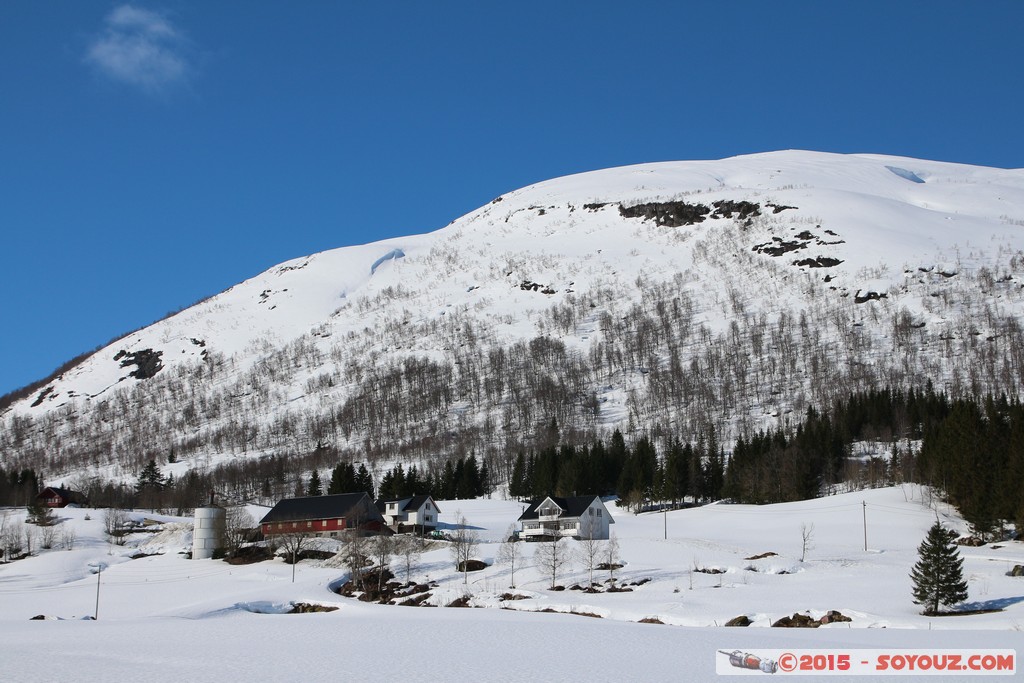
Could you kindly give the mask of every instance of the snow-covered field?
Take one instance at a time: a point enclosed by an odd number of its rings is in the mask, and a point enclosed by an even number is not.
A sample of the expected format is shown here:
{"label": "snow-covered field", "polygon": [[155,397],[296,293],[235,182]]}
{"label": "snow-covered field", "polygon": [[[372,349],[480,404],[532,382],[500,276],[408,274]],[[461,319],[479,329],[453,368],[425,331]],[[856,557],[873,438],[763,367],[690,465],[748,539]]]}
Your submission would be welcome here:
{"label": "snow-covered field", "polygon": [[[426,675],[439,680],[469,681],[578,676],[599,680],[707,680],[715,676],[716,651],[737,649],[936,648],[1024,648],[1024,579],[1005,576],[1009,568],[1024,563],[1024,543],[1009,542],[962,549],[972,609],[1001,610],[972,616],[925,618],[911,601],[909,572],[925,532],[938,515],[949,527],[964,532],[963,522],[944,505],[930,507],[921,488],[908,486],[844,494],[812,501],[760,507],[719,504],[675,512],[637,515],[612,507],[623,566],[616,576],[622,586],[648,579],[631,592],[590,594],[575,590],[549,591],[549,578],[531,566],[516,571],[516,591],[528,598],[504,603],[499,596],[511,589],[508,568],[497,563],[469,577],[468,590],[443,547],[423,555],[412,578],[434,584],[434,601],[443,604],[469,591],[475,609],[398,607],[368,604],[336,595],[328,588],[346,576],[346,570],[309,561],[299,564],[293,584],[291,566],[278,560],[243,566],[184,558],[191,541],[191,521],[137,512],[132,515],[164,520],[163,531],[135,534],[126,546],[111,546],[104,537],[101,510],[62,509],[62,525],[77,532],[73,549],[55,548],[0,567],[0,639],[2,680],[151,680],[326,680],[350,673],[382,679],[397,675]],[[520,503],[494,500],[441,501],[442,521],[452,525],[460,512],[482,537],[476,556],[492,564],[503,533],[523,509]],[[853,620],[812,629],[767,628],[773,621],[800,611],[816,617],[836,609]],[[296,601],[338,606],[330,613],[284,614]],[[586,582],[588,576],[578,562],[558,580],[565,586]],[[740,614],[754,621],[748,629],[719,627]],[[801,529],[814,527],[803,563]],[[90,619],[97,607],[97,564],[105,565],[99,581],[98,622]],[[8,510],[8,524],[24,517],[24,510]],[[526,563],[537,546],[523,544]],[[719,574],[696,573],[695,568],[725,570]],[[769,552],[777,554],[760,560],[744,559]],[[635,623],[648,617],[664,625]],[[132,560],[130,555],[160,553]],[[864,550],[865,513],[868,550]]]}

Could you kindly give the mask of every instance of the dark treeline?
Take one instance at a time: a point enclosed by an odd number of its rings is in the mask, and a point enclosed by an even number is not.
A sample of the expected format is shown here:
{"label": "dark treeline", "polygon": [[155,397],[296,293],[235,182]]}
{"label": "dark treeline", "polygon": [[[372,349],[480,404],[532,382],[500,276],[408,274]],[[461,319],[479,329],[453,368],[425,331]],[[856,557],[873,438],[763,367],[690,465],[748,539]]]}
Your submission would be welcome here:
{"label": "dark treeline", "polygon": [[630,448],[619,430],[615,430],[607,445],[601,440],[581,445],[552,443],[536,452],[518,452],[513,463],[509,479],[509,496],[520,499],[531,499],[548,495],[569,496],[597,493],[603,495],[618,495],[636,510],[656,500],[678,503],[687,499],[696,502],[718,499],[722,494],[724,480],[724,452],[719,448],[712,432],[709,440],[699,439],[696,445],[672,440],[660,458],[649,437],[640,437]]}
{"label": "dark treeline", "polygon": [[456,460],[447,459],[442,467],[423,472],[414,464],[406,469],[401,462],[383,473],[377,487],[364,463],[360,463],[358,470],[349,462],[337,464],[332,471],[330,482],[325,491],[319,485],[319,474],[315,469],[311,474],[304,495],[335,494],[366,491],[371,498],[395,500],[428,493],[436,499],[470,499],[487,495],[491,492],[490,475],[486,464],[480,465],[473,454]]}
{"label": "dark treeline", "polygon": [[31,468],[7,471],[0,467],[0,505],[28,506],[40,491],[43,484],[35,471]]}
{"label": "dark treeline", "polygon": [[437,467],[422,474],[414,464],[405,470],[400,462],[382,476],[378,497],[388,500],[399,499],[421,494],[428,494],[437,499],[452,500],[482,497],[491,493],[492,486],[489,468],[485,463],[480,465],[474,454],[455,460],[447,459],[442,467]]}
{"label": "dark treeline", "polygon": [[843,438],[835,422],[809,408],[805,419],[789,434],[783,429],[762,432],[737,440],[727,467],[724,491],[725,496],[743,503],[766,503],[792,501],[813,498],[830,491],[843,479],[843,462],[849,450],[849,441]]}
{"label": "dark treeline", "polygon": [[[723,495],[738,502],[758,504],[801,500],[829,494],[841,487],[874,486],[902,482],[931,481],[930,473],[923,471],[913,448],[899,448],[897,441],[904,440],[927,443],[927,438],[950,412],[950,400],[943,394],[936,394],[930,386],[923,390],[875,390],[855,393],[834,403],[830,413],[821,413],[809,407],[803,420],[793,427],[759,432],[738,438],[729,459]],[[861,441],[891,444],[889,458],[882,458],[876,454],[865,460],[851,458],[851,445]]]}
{"label": "dark treeline", "polygon": [[[727,468],[724,495],[740,502],[763,503],[805,499],[828,493],[838,485],[879,485],[913,481],[930,485],[943,492],[979,535],[987,536],[1005,522],[1015,522],[1018,528],[1024,528],[1024,404],[1007,398],[953,399],[928,387],[923,390],[880,390],[857,393],[835,404],[830,416],[809,410],[805,419],[790,433],[780,429],[737,440]],[[852,443],[860,440],[892,444],[889,459],[873,457],[866,462],[849,458]],[[903,438],[920,444],[919,450],[898,447],[897,442]]]}
{"label": "dark treeline", "polygon": [[990,397],[981,401],[959,400],[948,402],[948,412],[940,419],[932,421],[924,438],[917,464],[923,481],[942,489],[978,534],[986,536],[1007,521],[1014,521],[1018,530],[1024,529],[1024,406],[1018,400],[996,399]]}
{"label": "dark treeline", "polygon": [[96,477],[79,477],[71,481],[56,483],[46,482],[32,469],[7,472],[0,466],[0,506],[29,506],[45,486],[52,486],[69,489],[85,496],[90,506],[128,508],[140,507],[174,511],[181,514],[207,502],[211,491],[217,491],[216,479],[193,470],[188,472],[179,479],[161,476],[155,461],[151,461],[134,482],[115,482]]}
{"label": "dark treeline", "polygon": [[[884,389],[853,393],[822,412],[810,407],[798,422],[778,429],[747,434],[735,439],[729,456],[710,427],[691,442],[661,433],[656,441],[644,434],[629,443],[617,429],[608,440],[588,439],[578,431],[560,428],[553,418],[534,438],[535,450],[516,449],[482,461],[475,455],[395,465],[374,475],[364,462],[352,463],[337,448],[321,445],[306,454],[289,452],[253,459],[234,459],[202,471],[193,468],[179,478],[161,476],[153,459],[141,470],[136,482],[116,482],[84,477],[58,484],[85,494],[93,506],[146,507],[182,511],[204,504],[214,490],[221,502],[260,502],[269,505],[286,496],[363,491],[388,500],[426,493],[443,500],[488,496],[500,484],[507,484],[509,496],[517,499],[590,494],[617,495],[636,510],[655,503],[698,503],[724,498],[737,502],[762,504],[806,499],[853,488],[911,482],[932,485],[957,507],[978,534],[989,535],[1007,521],[1024,527],[1024,403],[1003,397],[953,398],[928,386],[923,389]],[[26,506],[45,483],[35,469],[0,471],[0,505]],[[851,447],[856,441],[875,444],[871,456],[853,457]],[[321,485],[321,471],[331,474]]]}

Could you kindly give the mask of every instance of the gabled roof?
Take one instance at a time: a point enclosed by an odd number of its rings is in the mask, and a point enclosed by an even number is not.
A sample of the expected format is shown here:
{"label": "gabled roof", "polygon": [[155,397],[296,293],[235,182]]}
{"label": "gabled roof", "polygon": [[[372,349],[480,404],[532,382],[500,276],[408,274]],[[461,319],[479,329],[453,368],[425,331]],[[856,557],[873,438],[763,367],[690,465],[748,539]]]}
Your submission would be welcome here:
{"label": "gabled roof", "polygon": [[423,506],[425,502],[430,501],[437,512],[441,512],[440,511],[436,503],[430,495],[416,495],[407,503],[404,509],[409,510],[417,510]]}
{"label": "gabled roof", "polygon": [[47,486],[36,496],[38,497],[43,496],[48,491],[49,491],[65,500],[73,502],[83,502],[87,499],[84,494],[68,489],[57,487]]}
{"label": "gabled roof", "polygon": [[550,496],[533,501],[530,505],[519,518],[519,521],[534,519],[538,518],[537,508],[545,501],[549,499],[562,509],[559,518],[576,517],[582,516],[586,510],[596,498],[600,502],[599,496],[595,495],[588,495],[590,496],[560,497]]}
{"label": "gabled roof", "polygon": [[387,511],[387,503],[395,503],[400,502],[403,499],[391,500],[379,498],[374,501],[375,508],[382,514],[385,514]]}
{"label": "gabled roof", "polygon": [[409,498],[395,499],[377,499],[374,504],[381,513],[385,513],[387,504],[392,503],[404,503],[397,509],[400,512],[416,510],[420,509],[427,500],[431,501],[436,511],[441,512],[429,494],[420,494]]}
{"label": "gabled roof", "polygon": [[352,493],[282,499],[261,519],[261,524],[268,523],[306,521],[347,517],[364,499],[367,516],[373,516],[376,511],[366,492]]}

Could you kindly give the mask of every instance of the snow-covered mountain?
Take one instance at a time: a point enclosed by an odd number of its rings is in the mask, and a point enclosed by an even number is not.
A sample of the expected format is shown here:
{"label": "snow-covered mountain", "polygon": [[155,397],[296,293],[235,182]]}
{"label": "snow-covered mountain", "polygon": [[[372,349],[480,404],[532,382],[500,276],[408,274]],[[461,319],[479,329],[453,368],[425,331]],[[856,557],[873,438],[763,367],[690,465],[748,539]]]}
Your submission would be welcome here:
{"label": "snow-covered mountain", "polygon": [[690,437],[709,426],[728,436],[774,424],[788,415],[852,389],[883,385],[921,385],[929,381],[954,393],[997,390],[1020,396],[1024,363],[1024,172],[893,157],[788,151],[706,161],[646,164],[564,177],[511,192],[433,232],[333,250],[286,262],[104,348],[0,414],[0,446],[7,465],[40,467],[51,478],[84,471],[127,477],[148,459],[173,454],[188,467],[206,467],[232,457],[305,452],[326,443],[361,459],[424,459],[461,450],[491,457],[524,443],[553,418],[565,428],[598,434],[615,427]]}

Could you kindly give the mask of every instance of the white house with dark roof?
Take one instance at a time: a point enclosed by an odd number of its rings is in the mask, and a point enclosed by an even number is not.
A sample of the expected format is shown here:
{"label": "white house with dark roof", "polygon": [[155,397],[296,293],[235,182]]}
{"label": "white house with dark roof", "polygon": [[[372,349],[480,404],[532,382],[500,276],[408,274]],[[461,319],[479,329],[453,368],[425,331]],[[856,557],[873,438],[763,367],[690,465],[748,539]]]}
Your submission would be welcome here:
{"label": "white house with dark roof", "polygon": [[438,526],[438,516],[440,511],[432,497],[428,495],[417,495],[400,499],[390,500],[378,499],[375,503],[377,509],[383,517],[386,525],[395,531],[433,531]]}
{"label": "white house with dark roof", "polygon": [[587,539],[608,539],[610,534],[610,526],[614,521],[600,497],[596,495],[560,498],[551,496],[533,502],[518,519],[522,526],[519,537],[524,540],[549,540],[553,538],[569,537]]}

